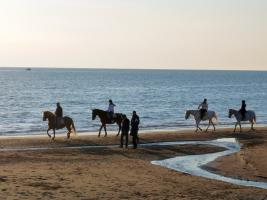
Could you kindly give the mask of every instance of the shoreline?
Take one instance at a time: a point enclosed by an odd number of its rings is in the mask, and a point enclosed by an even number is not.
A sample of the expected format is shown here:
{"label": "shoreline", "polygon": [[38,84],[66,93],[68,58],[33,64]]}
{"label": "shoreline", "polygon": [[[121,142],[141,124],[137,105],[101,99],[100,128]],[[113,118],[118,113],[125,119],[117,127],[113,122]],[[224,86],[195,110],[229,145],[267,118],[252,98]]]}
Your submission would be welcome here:
{"label": "shoreline", "polygon": [[[195,131],[195,128],[179,128],[175,127],[177,128],[156,129],[143,129],[139,130],[139,134],[148,134],[167,133],[181,133],[190,132],[190,133]],[[46,130],[42,133],[26,134],[26,133],[19,135],[0,135],[0,141],[1,139],[22,138],[35,138],[48,137],[46,133]],[[98,131],[77,131],[76,129],[77,135],[78,136],[98,136]],[[208,131],[209,132],[214,132],[216,135],[216,132],[223,131],[229,131],[234,130],[234,127],[230,126],[226,126],[224,127],[216,127],[216,128],[215,132],[211,127]],[[261,130],[267,129],[267,125],[265,124],[261,124],[253,127],[256,129]],[[117,135],[117,131],[111,130],[113,131],[107,131],[107,135],[113,136]],[[57,133],[56,131],[56,137],[62,137],[66,136],[66,133]],[[241,128],[246,132],[249,128],[248,126],[245,126]],[[103,130],[100,136],[102,138],[105,134]],[[204,128],[203,131],[199,131],[196,133],[205,133],[205,132]],[[77,137],[72,133],[71,133],[71,137]],[[239,133],[239,130],[237,126],[236,134],[237,133]],[[52,135],[51,131],[49,135]]]}

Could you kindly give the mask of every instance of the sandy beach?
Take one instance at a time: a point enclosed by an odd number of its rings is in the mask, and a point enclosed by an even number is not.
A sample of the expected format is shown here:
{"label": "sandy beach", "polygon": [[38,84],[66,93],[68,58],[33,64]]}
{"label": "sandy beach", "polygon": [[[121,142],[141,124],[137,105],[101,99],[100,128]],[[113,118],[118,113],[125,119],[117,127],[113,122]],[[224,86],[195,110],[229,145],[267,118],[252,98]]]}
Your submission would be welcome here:
{"label": "sandy beach", "polygon": [[[119,138],[112,134],[107,137],[87,136],[74,136],[68,141],[65,136],[57,136],[55,141],[51,141],[46,135],[35,137],[4,137],[0,139],[0,193],[1,199],[125,199],[240,199],[267,199],[267,190],[235,185],[223,182],[189,175],[151,164],[151,161],[179,156],[201,154],[223,151],[223,148],[205,145],[189,145],[141,147],[135,150],[130,147],[126,149],[119,148]],[[146,143],[164,141],[173,141],[210,140],[220,138],[237,138],[242,146],[241,151],[235,154],[221,158],[204,167],[208,170],[226,176],[242,179],[267,182],[267,128],[257,128],[257,132],[250,132],[246,130],[242,133],[233,133],[231,129],[220,129],[215,132],[201,133],[196,133],[190,130],[186,131],[158,132],[146,134],[140,134],[140,143]],[[63,147],[102,146],[106,147],[96,148],[67,149]],[[47,148],[51,149],[45,149],[20,151],[29,148]]]}

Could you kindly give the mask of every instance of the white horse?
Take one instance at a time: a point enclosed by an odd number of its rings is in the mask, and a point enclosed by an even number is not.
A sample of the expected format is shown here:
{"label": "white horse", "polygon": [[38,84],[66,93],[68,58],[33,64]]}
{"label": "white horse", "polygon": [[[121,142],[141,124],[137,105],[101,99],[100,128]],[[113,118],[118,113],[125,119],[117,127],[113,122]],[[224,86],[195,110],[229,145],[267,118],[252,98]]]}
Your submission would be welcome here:
{"label": "white horse", "polygon": [[240,112],[236,110],[232,109],[229,109],[229,118],[231,118],[233,114],[234,115],[237,121],[235,125],[234,133],[236,130],[236,128],[239,123],[240,131],[240,132],[242,131],[241,126],[241,121],[249,121],[251,124],[251,130],[255,130],[253,126],[256,121],[256,116],[255,112],[250,110],[246,111],[245,117],[246,118],[242,119],[242,116]]}
{"label": "white horse", "polygon": [[200,122],[203,121],[207,121],[208,119],[209,123],[209,124],[206,130],[206,133],[211,124],[213,125],[214,130],[215,132],[215,126],[212,120],[214,119],[212,118],[215,118],[217,122],[217,116],[215,112],[213,111],[207,111],[204,116],[202,120],[200,117],[201,116],[200,114],[200,110],[187,110],[185,115],[185,119],[188,119],[190,115],[194,116],[194,117],[196,124],[196,130],[195,132],[199,131],[198,130],[198,128],[201,132],[202,130],[199,126]]}

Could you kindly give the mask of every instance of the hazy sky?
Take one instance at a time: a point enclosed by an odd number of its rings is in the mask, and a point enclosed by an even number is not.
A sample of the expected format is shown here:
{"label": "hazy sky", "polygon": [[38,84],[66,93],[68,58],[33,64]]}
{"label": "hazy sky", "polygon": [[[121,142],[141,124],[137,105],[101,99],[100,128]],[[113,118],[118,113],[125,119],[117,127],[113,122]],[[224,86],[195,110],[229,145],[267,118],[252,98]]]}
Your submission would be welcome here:
{"label": "hazy sky", "polygon": [[199,69],[267,69],[267,0],[0,0],[0,66],[43,67],[68,67],[157,68],[187,69],[192,68]]}

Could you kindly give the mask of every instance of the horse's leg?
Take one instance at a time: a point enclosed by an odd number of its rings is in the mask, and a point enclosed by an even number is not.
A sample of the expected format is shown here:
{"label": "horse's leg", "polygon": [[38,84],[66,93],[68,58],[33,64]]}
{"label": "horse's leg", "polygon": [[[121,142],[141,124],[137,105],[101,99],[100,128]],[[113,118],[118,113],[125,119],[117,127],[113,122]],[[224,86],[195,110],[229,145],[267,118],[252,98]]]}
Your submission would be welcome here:
{"label": "horse's leg", "polygon": [[103,123],[100,127],[98,136],[99,138],[103,127]]}
{"label": "horse's leg", "polygon": [[196,127],[197,127],[195,131],[196,133],[198,130],[198,122],[196,120]]}
{"label": "horse's leg", "polygon": [[236,129],[238,122],[236,122],[234,130],[235,133],[236,131]]}
{"label": "horse's leg", "polygon": [[122,125],[118,124],[119,128],[117,136],[119,136],[121,130],[121,126]]}
{"label": "horse's leg", "polygon": [[209,127],[210,127],[211,121],[210,119],[209,122],[207,129],[204,131],[207,132]]}
{"label": "horse's leg", "polygon": [[255,131],[255,130],[253,126],[254,124],[253,120],[250,120],[251,126],[251,130],[254,131]]}
{"label": "horse's leg", "polygon": [[198,124],[198,128],[201,132],[202,130],[203,129],[199,127],[201,120],[199,120]]}
{"label": "horse's leg", "polygon": [[50,128],[47,129],[47,134],[49,137],[50,139],[51,137],[51,135],[49,133]]}
{"label": "horse's leg", "polygon": [[241,123],[242,122],[239,122],[240,132],[241,133],[242,132]]}
{"label": "horse's leg", "polygon": [[69,139],[70,138],[71,128],[70,126],[66,126],[67,130],[68,130],[67,135],[67,139]]}
{"label": "horse's leg", "polygon": [[211,123],[213,126],[215,132],[216,129],[214,124],[211,119]]}
{"label": "horse's leg", "polygon": [[105,134],[105,138],[107,136],[106,125],[104,125]]}
{"label": "horse's leg", "polygon": [[253,120],[252,123],[252,130],[255,131],[254,124]]}
{"label": "horse's leg", "polygon": [[197,128],[195,132],[199,131],[198,130],[198,128],[201,132],[203,130],[199,127],[200,121],[198,121],[200,120],[196,121],[196,124]]}
{"label": "horse's leg", "polygon": [[53,136],[52,140],[56,139],[55,138],[55,127],[53,130]]}

